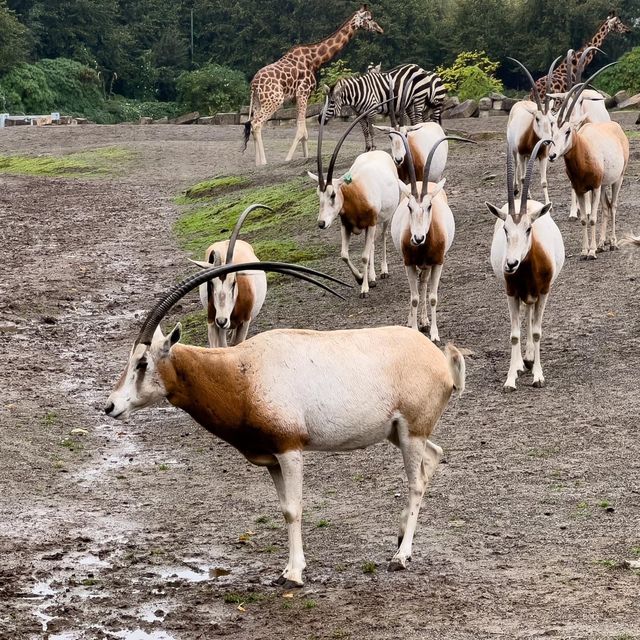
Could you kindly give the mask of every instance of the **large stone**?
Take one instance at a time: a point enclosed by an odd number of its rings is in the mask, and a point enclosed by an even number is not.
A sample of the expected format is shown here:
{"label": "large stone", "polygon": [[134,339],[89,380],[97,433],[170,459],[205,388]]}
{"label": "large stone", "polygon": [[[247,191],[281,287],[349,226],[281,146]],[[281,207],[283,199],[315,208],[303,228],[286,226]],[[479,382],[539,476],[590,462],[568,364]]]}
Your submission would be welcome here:
{"label": "large stone", "polygon": [[444,110],[447,110],[459,105],[460,103],[460,99],[456,96],[447,96],[444,102],[443,107]]}
{"label": "large stone", "polygon": [[160,118],[155,120],[153,120],[153,124],[168,124],[169,122],[169,118],[165,116],[165,117]]}
{"label": "large stone", "polygon": [[474,100],[469,99],[450,109],[443,114],[444,117],[450,119],[474,117],[478,115],[478,103]]}
{"label": "large stone", "polygon": [[637,94],[618,104],[618,109],[637,108],[640,104],[640,94]]}
{"label": "large stone", "polygon": [[213,116],[213,124],[220,125],[233,125],[240,124],[240,114],[235,112],[229,112],[227,113],[218,113]]}
{"label": "large stone", "polygon": [[148,125],[153,123],[153,118],[151,117],[140,117],[139,120],[139,124],[142,125]]}
{"label": "large stone", "polygon": [[500,93],[496,92],[493,92],[489,94],[489,97],[493,100],[503,100],[506,96]]}
{"label": "large stone", "polygon": [[620,91],[619,91],[613,96],[615,101],[616,105],[621,106],[619,105],[629,99],[629,95],[626,90],[622,90]]}
{"label": "large stone", "polygon": [[504,97],[501,101],[501,110],[507,112],[509,112],[518,101],[517,99],[506,97]]}
{"label": "large stone", "polygon": [[172,120],[172,124],[182,125],[183,124],[192,124],[196,122],[199,117],[199,112],[191,112],[182,115]]}
{"label": "large stone", "polygon": [[488,97],[483,97],[485,98],[481,98],[478,102],[478,107],[480,111],[487,111],[491,109],[493,103],[492,98]]}
{"label": "large stone", "polygon": [[210,125],[215,124],[214,119],[215,121],[215,116],[207,116],[203,117],[200,117],[197,122],[197,124],[202,125]]}

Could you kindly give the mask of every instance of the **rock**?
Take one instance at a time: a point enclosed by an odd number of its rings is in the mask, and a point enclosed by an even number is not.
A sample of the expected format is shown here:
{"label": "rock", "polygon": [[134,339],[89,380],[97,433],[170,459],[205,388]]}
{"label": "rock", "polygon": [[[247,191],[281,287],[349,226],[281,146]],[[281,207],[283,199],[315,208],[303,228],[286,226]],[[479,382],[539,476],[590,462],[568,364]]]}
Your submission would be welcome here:
{"label": "rock", "polygon": [[9,321],[0,321],[0,333],[13,333],[17,331],[18,327],[16,323]]}
{"label": "rock", "polygon": [[78,125],[83,125],[88,124],[91,122],[86,118],[82,118],[78,117],[74,119]]}
{"label": "rock", "polygon": [[459,105],[460,101],[458,97],[456,96],[448,96],[445,100],[443,107],[443,110],[447,110]]}
{"label": "rock", "polygon": [[636,126],[638,124],[640,124],[640,113],[639,113],[637,118],[635,122]]}
{"label": "rock", "polygon": [[493,100],[489,97],[484,97],[479,100],[478,105],[480,111],[487,111],[491,109],[493,105]]}
{"label": "rock", "polygon": [[139,122],[138,124],[142,125],[146,125],[154,123],[153,122],[153,118],[149,117],[140,117]]}
{"label": "rock", "polygon": [[503,101],[501,100],[493,100],[492,103],[492,107],[494,110],[501,111],[503,106]]}
{"label": "rock", "polygon": [[474,100],[467,100],[447,111],[444,115],[444,117],[452,119],[473,117],[478,115],[478,103]]}
{"label": "rock", "polygon": [[493,100],[503,100],[507,97],[505,95],[495,92],[493,92],[489,94],[489,98],[490,98]]}
{"label": "rock", "polygon": [[215,124],[214,120],[216,116],[204,116],[206,117],[201,117],[197,120],[197,124],[202,125],[210,125]]}
{"label": "rock", "polygon": [[619,102],[617,105],[619,109],[636,108],[640,105],[640,93],[633,96],[622,102]]}
{"label": "rock", "polygon": [[190,112],[177,117],[171,121],[174,124],[180,125],[187,124],[192,124],[196,122],[199,117],[199,112]]}
{"label": "rock", "polygon": [[231,112],[229,113],[217,113],[213,118],[213,124],[220,125],[233,125],[240,124],[240,114],[235,112]]}
{"label": "rock", "polygon": [[629,99],[630,96],[628,94],[625,90],[621,90],[616,93],[613,97],[615,101],[616,105],[621,106],[619,105]]}
{"label": "rock", "polygon": [[153,124],[168,124],[169,122],[169,118],[165,116],[165,117],[160,118],[155,120],[153,120]]}
{"label": "rock", "polygon": [[505,97],[501,100],[502,104],[501,109],[504,111],[509,112],[512,108],[518,101],[517,99]]}
{"label": "rock", "polygon": [[323,103],[315,103],[313,104],[309,104],[307,107],[306,113],[306,117],[318,116],[321,112],[323,107]]}
{"label": "rock", "polygon": [[57,121],[57,124],[64,125],[71,125],[73,120],[72,116],[60,116]]}
{"label": "rock", "polygon": [[609,110],[615,108],[617,105],[615,97],[609,96],[605,98],[605,107]]}

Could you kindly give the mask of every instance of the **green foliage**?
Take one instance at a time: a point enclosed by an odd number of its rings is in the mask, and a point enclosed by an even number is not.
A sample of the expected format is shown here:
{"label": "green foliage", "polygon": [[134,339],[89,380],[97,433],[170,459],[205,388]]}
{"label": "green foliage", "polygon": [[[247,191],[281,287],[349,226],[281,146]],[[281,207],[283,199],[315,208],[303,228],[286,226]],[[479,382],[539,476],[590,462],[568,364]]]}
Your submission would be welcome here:
{"label": "green foliage", "polygon": [[26,60],[27,50],[27,29],[19,21],[14,12],[7,7],[6,0],[0,0],[0,74],[7,72],[18,64]]}
{"label": "green foliage", "polygon": [[196,202],[230,190],[234,187],[246,184],[247,178],[239,176],[223,176],[204,181],[192,186],[185,190],[184,194],[175,199],[177,204],[188,204]]}
{"label": "green foliage", "polygon": [[595,82],[598,88],[611,95],[621,90],[626,90],[632,95],[640,92],[640,47],[635,47],[619,59],[618,64],[602,73]]}
{"label": "green foliage", "polygon": [[54,95],[49,87],[43,70],[36,66],[24,63],[14,68],[10,73],[4,76],[0,82],[0,106],[4,112],[19,113],[29,113],[34,114],[51,112],[54,107]]}
{"label": "green foliage", "polygon": [[228,67],[210,63],[197,70],[183,73],[179,76],[177,81],[178,99],[186,108],[206,114],[212,115],[218,112],[231,110],[239,108],[247,99],[249,94],[249,86],[243,74]]}
{"label": "green foliage", "polygon": [[324,101],[326,93],[326,87],[332,87],[341,79],[351,77],[357,74],[351,69],[344,60],[340,59],[324,67],[320,70],[317,88],[310,98],[310,103],[315,103]]}
{"label": "green foliage", "polygon": [[443,80],[448,91],[457,95],[462,100],[473,99],[477,100],[493,92],[499,92],[503,91],[503,85],[494,75],[499,67],[499,63],[491,61],[483,50],[470,52],[466,51],[459,54],[451,67],[438,67],[437,72]]}

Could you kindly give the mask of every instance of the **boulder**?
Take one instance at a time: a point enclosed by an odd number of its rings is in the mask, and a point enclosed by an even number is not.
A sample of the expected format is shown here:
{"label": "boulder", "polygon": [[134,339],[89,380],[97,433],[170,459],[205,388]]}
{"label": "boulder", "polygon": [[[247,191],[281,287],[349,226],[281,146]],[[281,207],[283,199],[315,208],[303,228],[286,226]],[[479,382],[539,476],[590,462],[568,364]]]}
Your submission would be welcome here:
{"label": "boulder", "polygon": [[451,109],[452,108],[459,105],[460,101],[458,97],[456,96],[448,96],[445,100],[443,107],[443,110]]}
{"label": "boulder", "polygon": [[618,103],[618,109],[637,108],[640,104],[640,93],[633,96],[622,102]]}
{"label": "boulder", "polygon": [[619,105],[629,99],[630,96],[628,94],[625,90],[621,90],[616,93],[613,97],[615,101],[616,105],[620,106]]}
{"label": "boulder", "polygon": [[233,125],[240,124],[240,114],[235,112],[228,112],[226,113],[218,113],[213,116],[213,124],[220,125]]}
{"label": "boulder", "polygon": [[169,118],[165,116],[165,117],[160,118],[155,120],[153,120],[153,124],[168,124],[169,122]]}
{"label": "boulder", "polygon": [[614,96],[610,96],[605,98],[605,107],[609,110],[615,108],[617,105],[616,100]]}
{"label": "boulder", "polygon": [[139,120],[138,124],[142,125],[146,125],[154,123],[153,122],[153,118],[149,117],[140,117]]}
{"label": "boulder", "polygon": [[469,99],[458,105],[446,111],[443,115],[446,118],[452,119],[473,117],[478,115],[478,103],[474,100]]}
{"label": "boulder", "polygon": [[509,112],[518,101],[517,99],[506,97],[504,97],[501,101],[501,110],[504,111]]}
{"label": "boulder", "polygon": [[491,109],[493,104],[492,98],[488,97],[485,97],[480,99],[478,103],[478,107],[480,111],[487,111]]}
{"label": "boulder", "polygon": [[196,122],[199,117],[199,112],[190,112],[177,117],[171,121],[173,125],[174,124],[180,125],[187,124],[192,124]]}
{"label": "boulder", "polygon": [[201,117],[197,120],[197,124],[202,125],[210,125],[215,124],[214,120],[216,116],[204,116],[206,117]]}
{"label": "boulder", "polygon": [[495,92],[493,92],[489,94],[489,98],[490,98],[493,100],[503,100],[507,97],[502,94]]}
{"label": "boulder", "polygon": [[639,113],[637,118],[635,122],[636,125],[640,124],[640,113]]}

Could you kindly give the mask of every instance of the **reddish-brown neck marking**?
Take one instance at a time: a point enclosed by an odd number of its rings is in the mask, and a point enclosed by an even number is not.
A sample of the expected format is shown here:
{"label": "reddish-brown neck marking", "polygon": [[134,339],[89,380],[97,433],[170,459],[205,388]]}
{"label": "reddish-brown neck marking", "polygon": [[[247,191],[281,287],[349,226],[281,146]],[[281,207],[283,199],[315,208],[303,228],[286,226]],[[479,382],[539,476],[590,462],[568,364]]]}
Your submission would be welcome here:
{"label": "reddish-brown neck marking", "polygon": [[507,294],[508,296],[515,297],[528,304],[536,302],[541,294],[548,294],[553,276],[553,267],[551,259],[536,237],[535,227],[532,231],[532,239],[530,251],[520,265],[514,274],[504,274]]}
{"label": "reddish-brown neck marking", "polygon": [[361,187],[355,183],[343,184],[341,188],[344,201],[341,213],[340,213],[342,224],[351,231],[356,230],[362,230],[377,225],[378,213],[369,202]]}
{"label": "reddish-brown neck marking", "polygon": [[596,161],[592,154],[588,143],[579,132],[573,132],[573,146],[564,156],[566,173],[570,180],[573,188],[576,193],[581,195],[590,191],[600,186],[603,178],[603,168]]}
{"label": "reddish-brown neck marking", "polygon": [[432,219],[430,227],[424,242],[420,245],[416,246],[411,241],[411,233],[409,224],[402,235],[402,253],[405,266],[415,266],[421,269],[425,269],[435,265],[441,265],[444,263],[446,248],[446,235],[444,227],[441,223],[436,210],[432,211]]}

